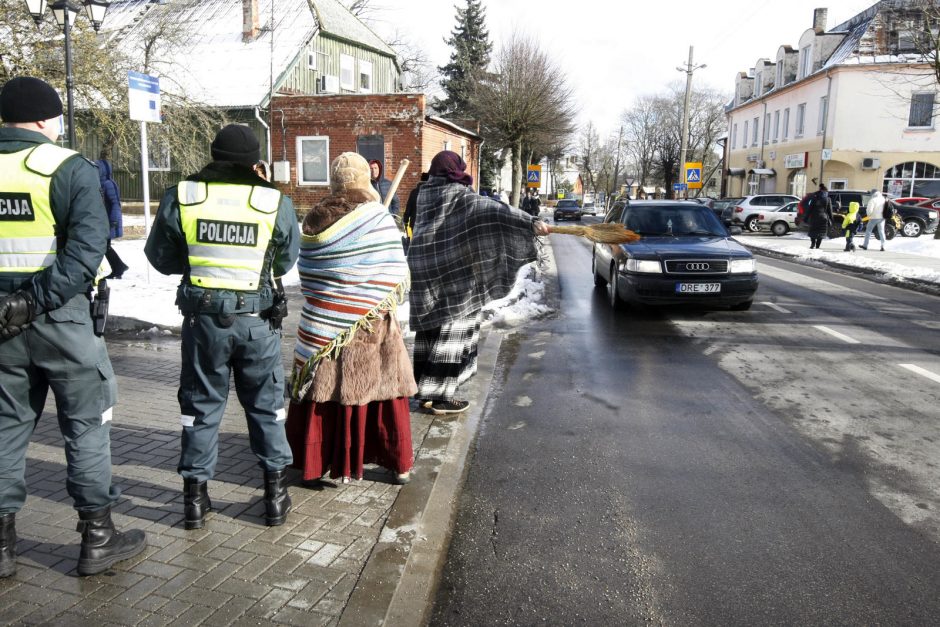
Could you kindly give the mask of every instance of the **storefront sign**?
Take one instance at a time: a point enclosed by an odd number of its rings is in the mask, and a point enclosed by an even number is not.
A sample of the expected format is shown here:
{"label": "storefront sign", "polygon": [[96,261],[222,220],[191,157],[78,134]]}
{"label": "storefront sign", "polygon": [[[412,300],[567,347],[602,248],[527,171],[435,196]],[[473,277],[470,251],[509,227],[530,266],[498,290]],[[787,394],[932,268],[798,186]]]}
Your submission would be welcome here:
{"label": "storefront sign", "polygon": [[797,169],[806,167],[807,152],[802,153],[789,154],[784,156],[784,167],[788,169]]}

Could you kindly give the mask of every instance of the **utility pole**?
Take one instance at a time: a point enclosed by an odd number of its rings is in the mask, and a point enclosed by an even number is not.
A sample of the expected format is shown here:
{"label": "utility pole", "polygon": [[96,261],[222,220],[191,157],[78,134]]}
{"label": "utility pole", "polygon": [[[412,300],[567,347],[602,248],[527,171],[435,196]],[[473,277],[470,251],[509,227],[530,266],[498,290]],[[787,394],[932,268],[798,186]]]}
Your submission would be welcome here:
{"label": "utility pole", "polygon": [[[680,183],[686,184],[686,176],[685,165],[687,156],[689,127],[689,115],[691,92],[692,75],[695,70],[705,68],[705,64],[697,66],[693,64],[693,47],[690,45],[688,61],[685,68],[677,67],[676,69],[681,72],[685,72],[687,76],[681,129],[680,148],[680,156],[679,169]],[[685,192],[686,199],[688,197],[688,190],[686,187]]]}

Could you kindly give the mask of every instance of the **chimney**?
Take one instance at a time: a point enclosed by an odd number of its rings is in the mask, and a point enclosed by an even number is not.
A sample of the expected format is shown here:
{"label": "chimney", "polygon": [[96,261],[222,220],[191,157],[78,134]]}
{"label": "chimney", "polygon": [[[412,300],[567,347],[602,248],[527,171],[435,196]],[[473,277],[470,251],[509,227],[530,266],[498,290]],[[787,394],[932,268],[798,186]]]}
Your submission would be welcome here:
{"label": "chimney", "polygon": [[259,13],[258,0],[242,0],[243,10],[243,42],[247,43],[255,39],[258,35],[260,31]]}
{"label": "chimney", "polygon": [[826,31],[827,21],[827,8],[818,8],[814,10],[813,27],[814,31],[818,34],[824,33]]}

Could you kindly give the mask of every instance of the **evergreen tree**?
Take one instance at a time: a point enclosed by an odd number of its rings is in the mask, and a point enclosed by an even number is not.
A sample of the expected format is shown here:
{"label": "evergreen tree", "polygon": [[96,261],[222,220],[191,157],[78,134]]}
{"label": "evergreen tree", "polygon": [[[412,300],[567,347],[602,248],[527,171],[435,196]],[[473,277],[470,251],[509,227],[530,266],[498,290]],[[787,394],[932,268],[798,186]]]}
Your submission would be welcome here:
{"label": "evergreen tree", "polygon": [[438,68],[442,75],[441,86],[447,97],[436,102],[434,107],[444,116],[460,118],[469,114],[469,101],[476,82],[489,64],[492,47],[488,31],[485,27],[485,11],[482,6],[482,0],[466,0],[466,7],[456,9],[456,26],[447,42],[453,49],[448,64]]}

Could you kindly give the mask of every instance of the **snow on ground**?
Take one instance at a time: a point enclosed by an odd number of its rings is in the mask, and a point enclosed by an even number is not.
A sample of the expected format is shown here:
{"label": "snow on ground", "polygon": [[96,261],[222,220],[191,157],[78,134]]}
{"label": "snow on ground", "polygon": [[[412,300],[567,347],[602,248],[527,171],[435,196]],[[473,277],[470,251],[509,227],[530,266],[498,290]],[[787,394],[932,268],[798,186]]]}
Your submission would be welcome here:
{"label": "snow on ground", "polygon": [[[810,250],[806,233],[791,233],[780,238],[761,234],[738,236],[739,241],[752,248],[779,252],[795,256],[802,262],[811,263],[824,260],[874,270],[892,277],[940,282],[940,241],[929,235],[913,238],[896,237],[886,243],[887,253],[879,253],[877,240],[872,239],[869,251],[843,252],[844,239],[825,239],[820,250]],[[144,239],[122,238],[113,242],[113,246],[130,268],[121,280],[108,281],[111,288],[111,314],[118,317],[131,318],[162,327],[178,328],[183,320],[174,303],[180,275],[165,276],[150,267],[143,252]],[[514,326],[548,313],[550,308],[545,301],[544,285],[540,266],[534,263],[523,267],[520,271],[513,289],[505,298],[490,303],[483,311],[484,325]],[[127,215],[125,219],[125,227],[144,227],[143,216]],[[296,268],[283,278],[286,285],[300,284]],[[406,301],[398,310],[398,319],[404,323],[408,320],[409,309]],[[855,242],[858,246],[864,240],[856,236]]]}

